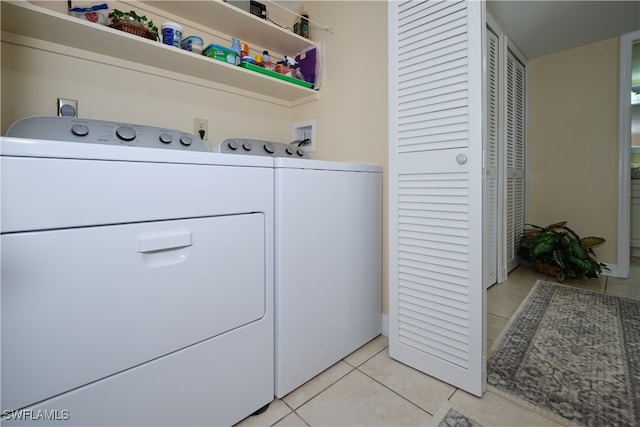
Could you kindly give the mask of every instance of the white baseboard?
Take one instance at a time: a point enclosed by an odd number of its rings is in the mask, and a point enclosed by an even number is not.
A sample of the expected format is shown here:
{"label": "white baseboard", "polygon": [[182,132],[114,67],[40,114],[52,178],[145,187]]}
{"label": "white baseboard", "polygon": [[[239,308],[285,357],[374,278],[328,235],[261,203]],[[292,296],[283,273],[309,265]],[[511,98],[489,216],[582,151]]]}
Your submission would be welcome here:
{"label": "white baseboard", "polygon": [[382,335],[386,336],[387,338],[389,335],[389,323],[388,314],[382,313]]}
{"label": "white baseboard", "polygon": [[617,264],[603,263],[608,269],[609,270],[603,268],[600,274],[600,275],[604,276],[613,277],[618,277],[617,270]]}

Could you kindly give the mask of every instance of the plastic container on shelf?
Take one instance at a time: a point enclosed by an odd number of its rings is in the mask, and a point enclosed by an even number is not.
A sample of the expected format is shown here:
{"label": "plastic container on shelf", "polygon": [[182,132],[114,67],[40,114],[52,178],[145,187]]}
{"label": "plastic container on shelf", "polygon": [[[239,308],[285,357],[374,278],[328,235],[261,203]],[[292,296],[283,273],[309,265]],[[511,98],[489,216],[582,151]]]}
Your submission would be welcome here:
{"label": "plastic container on shelf", "polygon": [[237,66],[240,62],[240,58],[241,52],[240,43],[239,39],[235,38],[232,38],[232,44],[231,48],[236,54],[236,64]]}
{"label": "plastic container on shelf", "polygon": [[281,80],[301,86],[309,89],[313,87],[313,84],[296,78],[287,76],[264,68],[260,66],[254,65],[248,62],[243,62],[238,66],[248,70],[252,71]]}
{"label": "plastic container on shelf", "polygon": [[204,41],[201,37],[192,35],[185,38],[181,43],[182,49],[193,52],[193,53],[202,54]]}
{"label": "plastic container on shelf", "polygon": [[181,45],[183,29],[180,25],[174,22],[167,21],[167,22],[162,23],[161,28],[162,36],[162,40],[164,44],[174,46],[179,48]]}
{"label": "plastic container on shelf", "polygon": [[[270,62],[264,62],[264,61],[257,64],[258,65],[270,71],[276,71],[276,68],[277,64]],[[264,55],[263,58],[264,60]]]}
{"label": "plastic container on shelf", "polygon": [[240,43],[239,39],[235,38],[232,38],[232,44],[231,49],[239,55],[240,55]]}
{"label": "plastic container on shelf", "polygon": [[222,46],[215,44],[211,44],[204,49],[203,54],[205,56],[234,65],[236,65],[236,61],[237,55],[232,49]]}
{"label": "plastic container on shelf", "polygon": [[292,69],[288,66],[280,64],[278,64],[276,65],[276,69],[275,71],[281,74],[288,76],[292,76]]}
{"label": "plastic container on shelf", "polygon": [[247,43],[240,43],[240,57],[243,58],[247,56],[248,56],[249,48]]}
{"label": "plastic container on shelf", "polygon": [[256,65],[256,60],[250,57],[246,56],[241,58],[241,63],[247,63],[251,64]]}
{"label": "plastic container on shelf", "polygon": [[88,7],[76,7],[68,10],[69,15],[91,22],[96,23],[102,25],[107,25],[109,19],[108,16],[109,12],[108,11],[109,8],[106,3],[102,3],[104,4],[95,5]]}

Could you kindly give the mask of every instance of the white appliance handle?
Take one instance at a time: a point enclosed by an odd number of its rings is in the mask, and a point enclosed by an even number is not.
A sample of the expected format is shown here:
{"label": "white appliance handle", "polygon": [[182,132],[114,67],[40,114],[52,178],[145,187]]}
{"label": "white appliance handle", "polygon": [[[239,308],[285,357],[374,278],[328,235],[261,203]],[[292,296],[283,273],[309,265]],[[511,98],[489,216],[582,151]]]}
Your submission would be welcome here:
{"label": "white appliance handle", "polygon": [[174,229],[170,230],[158,231],[140,234],[138,237],[138,253],[150,253],[159,251],[176,249],[186,247],[192,245],[192,232],[188,229]]}

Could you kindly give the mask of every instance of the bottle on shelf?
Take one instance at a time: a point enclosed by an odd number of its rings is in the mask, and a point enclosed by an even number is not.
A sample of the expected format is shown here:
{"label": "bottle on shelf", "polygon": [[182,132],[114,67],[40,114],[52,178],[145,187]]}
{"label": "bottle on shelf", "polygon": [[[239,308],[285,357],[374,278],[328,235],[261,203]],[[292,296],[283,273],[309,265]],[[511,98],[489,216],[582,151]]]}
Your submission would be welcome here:
{"label": "bottle on shelf", "polygon": [[303,13],[299,22],[294,23],[294,33],[295,33],[305,38],[309,39],[309,29],[308,14]]}
{"label": "bottle on shelf", "polygon": [[303,14],[300,23],[300,35],[305,38],[309,39],[309,27],[308,16],[307,14]]}
{"label": "bottle on shelf", "polygon": [[235,38],[232,38],[232,44],[231,48],[236,54],[236,64],[237,66],[240,62],[240,54],[241,52],[240,43],[239,39]]}

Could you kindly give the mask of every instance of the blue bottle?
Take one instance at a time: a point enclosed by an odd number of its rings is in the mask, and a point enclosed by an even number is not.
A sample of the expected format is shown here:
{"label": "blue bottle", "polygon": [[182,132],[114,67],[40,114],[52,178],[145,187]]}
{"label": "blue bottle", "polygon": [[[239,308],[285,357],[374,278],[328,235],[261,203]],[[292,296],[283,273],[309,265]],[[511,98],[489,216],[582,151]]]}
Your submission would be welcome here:
{"label": "blue bottle", "polygon": [[236,55],[235,65],[238,65],[240,62],[240,51],[241,53],[240,43],[239,39],[235,38],[232,38],[232,44],[231,49],[235,52],[237,56]]}

